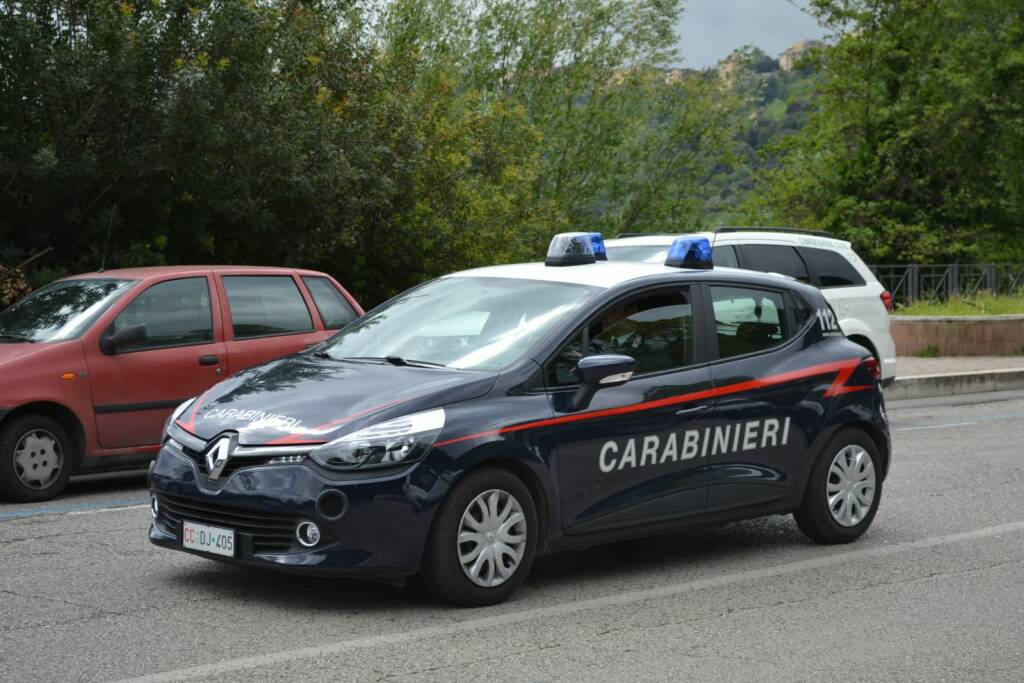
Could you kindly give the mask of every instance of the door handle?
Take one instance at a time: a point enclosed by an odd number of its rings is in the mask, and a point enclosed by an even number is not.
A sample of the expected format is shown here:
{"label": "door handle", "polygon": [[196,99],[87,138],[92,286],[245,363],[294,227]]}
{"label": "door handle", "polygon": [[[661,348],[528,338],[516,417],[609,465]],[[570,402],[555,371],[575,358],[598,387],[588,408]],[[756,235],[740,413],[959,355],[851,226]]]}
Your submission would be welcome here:
{"label": "door handle", "polygon": [[215,355],[204,355],[199,357],[199,364],[203,366],[211,366],[219,364],[219,357]]}
{"label": "door handle", "polygon": [[680,418],[685,417],[689,417],[701,414],[707,411],[710,407],[706,404],[699,405],[681,409],[676,411],[675,415]]}

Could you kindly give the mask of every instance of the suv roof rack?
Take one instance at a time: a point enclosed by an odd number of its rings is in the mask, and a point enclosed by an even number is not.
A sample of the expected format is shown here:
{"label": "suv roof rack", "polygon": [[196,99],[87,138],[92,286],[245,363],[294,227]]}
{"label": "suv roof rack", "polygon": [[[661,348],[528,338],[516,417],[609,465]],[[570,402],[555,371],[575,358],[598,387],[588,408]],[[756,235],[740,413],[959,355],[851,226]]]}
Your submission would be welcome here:
{"label": "suv roof rack", "polygon": [[767,232],[807,234],[817,236],[834,238],[832,234],[826,231],[780,227],[739,226],[737,227],[724,227],[714,228],[713,232],[718,233],[749,232]]}

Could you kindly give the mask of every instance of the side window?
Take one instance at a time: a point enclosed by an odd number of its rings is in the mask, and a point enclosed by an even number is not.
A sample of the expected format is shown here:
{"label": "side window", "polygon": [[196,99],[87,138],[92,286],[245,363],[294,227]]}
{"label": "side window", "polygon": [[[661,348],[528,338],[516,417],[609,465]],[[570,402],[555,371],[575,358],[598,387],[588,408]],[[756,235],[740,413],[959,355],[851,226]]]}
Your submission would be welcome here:
{"label": "side window", "polygon": [[817,274],[822,288],[865,285],[864,280],[849,261],[840,253],[825,249],[810,248],[802,247],[800,251],[811,270]]}
{"label": "side window", "polygon": [[794,247],[779,245],[772,245],[759,244],[755,245],[743,245],[743,251],[745,264],[748,269],[764,272],[772,272],[790,276],[804,282],[810,281],[806,266]]}
{"label": "side window", "polygon": [[576,363],[584,356],[598,354],[621,354],[631,356],[636,362],[636,375],[684,367],[692,363],[694,354],[693,317],[688,293],[680,292],[663,292],[633,299],[604,312],[590,323],[558,353],[549,369],[549,381],[552,385],[563,386],[577,384]]}
{"label": "side window", "polygon": [[303,280],[311,295],[324,323],[325,328],[331,330],[342,328],[357,317],[354,311],[339,291],[327,278],[306,276]]}
{"label": "side window", "polygon": [[164,347],[208,343],[213,341],[212,311],[207,277],[193,277],[162,282],[151,286],[134,300],[118,315],[113,324],[115,332],[134,325],[145,325],[146,339],[119,347],[120,352],[134,351]]}
{"label": "side window", "polygon": [[768,349],[785,341],[791,335],[787,327],[783,294],[771,291],[737,287],[711,286],[710,290],[713,304],[720,359],[753,353]]}
{"label": "side window", "polygon": [[712,253],[714,266],[723,267],[739,268],[738,260],[736,250],[734,246],[718,246],[713,248]]}
{"label": "side window", "polygon": [[289,276],[224,276],[223,281],[229,304],[235,339],[280,335],[314,331],[309,310],[294,280]]}

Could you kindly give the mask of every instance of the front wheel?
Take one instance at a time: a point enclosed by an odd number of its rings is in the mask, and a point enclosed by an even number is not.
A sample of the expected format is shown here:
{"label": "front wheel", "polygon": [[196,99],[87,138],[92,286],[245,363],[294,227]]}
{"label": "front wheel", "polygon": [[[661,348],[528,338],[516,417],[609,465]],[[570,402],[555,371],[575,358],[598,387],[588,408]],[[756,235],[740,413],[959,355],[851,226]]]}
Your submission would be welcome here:
{"label": "front wheel", "polygon": [[63,426],[52,418],[42,415],[25,415],[13,419],[0,430],[0,498],[15,502],[32,502],[52,499],[61,493],[67,484],[71,472],[74,453],[71,440]]}
{"label": "front wheel", "polygon": [[813,467],[801,507],[793,514],[798,525],[807,536],[820,543],[834,544],[851,542],[860,537],[872,523],[878,507],[882,491],[881,463],[877,446],[869,435],[858,429],[844,429],[830,439],[820,453]]}
{"label": "front wheel", "polygon": [[536,549],[538,530],[536,509],[528,488],[514,475],[501,469],[483,469],[471,473],[457,485],[440,508],[429,538],[421,572],[424,583],[437,598],[465,606],[478,606],[496,604],[506,599],[522,582],[530,570]]}

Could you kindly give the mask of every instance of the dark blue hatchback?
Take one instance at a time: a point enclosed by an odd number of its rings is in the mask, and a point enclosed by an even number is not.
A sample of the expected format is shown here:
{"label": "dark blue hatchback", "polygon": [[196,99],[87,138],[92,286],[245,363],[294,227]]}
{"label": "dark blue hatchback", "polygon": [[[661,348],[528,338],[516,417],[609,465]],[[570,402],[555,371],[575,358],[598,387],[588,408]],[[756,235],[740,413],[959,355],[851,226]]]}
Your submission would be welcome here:
{"label": "dark blue hatchback", "polygon": [[294,571],[386,577],[420,576],[438,596],[465,605],[503,601],[522,581],[537,554],[720,521],[788,512],[815,541],[839,544],[857,539],[874,519],[891,453],[877,362],[839,331],[834,315],[818,290],[784,277],[711,267],[702,244],[693,239],[674,246],[666,266],[600,261],[600,242],[584,232],[557,236],[546,264],[502,266],[450,274],[403,293],[361,318],[318,347],[241,373],[176,409],[150,475],[154,519],[149,538],[154,544],[217,559]]}

